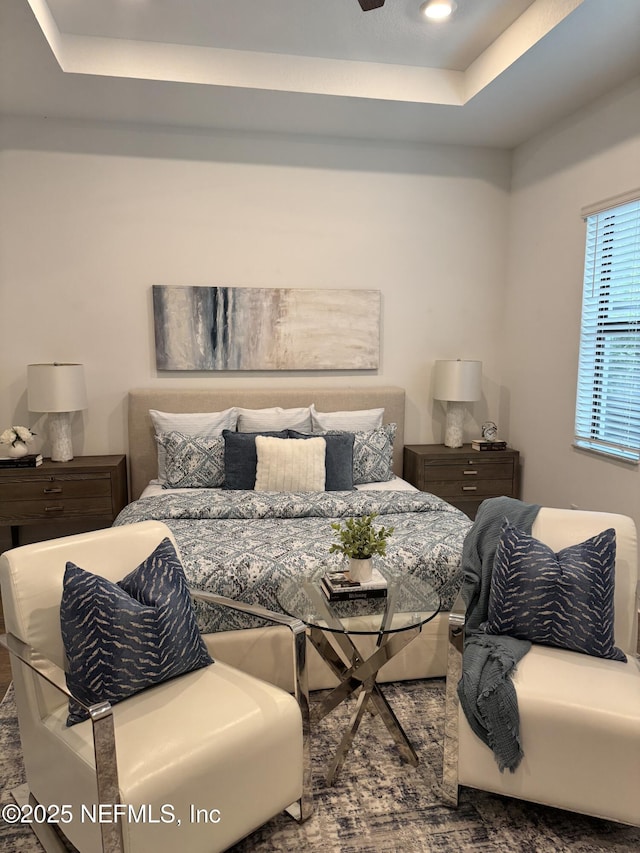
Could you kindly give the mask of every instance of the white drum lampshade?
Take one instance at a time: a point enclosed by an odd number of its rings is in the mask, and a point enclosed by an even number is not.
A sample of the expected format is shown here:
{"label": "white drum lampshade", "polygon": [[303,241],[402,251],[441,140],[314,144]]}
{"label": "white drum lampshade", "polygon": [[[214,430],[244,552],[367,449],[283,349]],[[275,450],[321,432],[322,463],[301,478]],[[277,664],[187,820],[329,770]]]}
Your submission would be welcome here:
{"label": "white drum lampshade", "polygon": [[463,446],[463,429],[465,409],[464,403],[476,401],[481,398],[482,384],[482,361],[459,360],[439,360],[435,362],[433,385],[433,397],[447,403],[447,409],[444,444],[449,447],[455,448]]}
{"label": "white drum lampshade", "polygon": [[73,459],[71,435],[71,413],[87,408],[87,399],[83,365],[66,363],[28,364],[27,373],[27,392],[28,410],[35,412],[49,412],[48,423],[52,461],[68,461]]}

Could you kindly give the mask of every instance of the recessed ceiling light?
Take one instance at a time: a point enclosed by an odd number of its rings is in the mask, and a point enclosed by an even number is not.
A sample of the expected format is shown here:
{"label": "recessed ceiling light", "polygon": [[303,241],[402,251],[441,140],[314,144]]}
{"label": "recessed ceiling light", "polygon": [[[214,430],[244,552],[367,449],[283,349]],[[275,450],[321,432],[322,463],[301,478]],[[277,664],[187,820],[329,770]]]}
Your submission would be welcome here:
{"label": "recessed ceiling light", "polygon": [[444,20],[448,18],[456,8],[456,3],[452,0],[429,0],[420,6],[420,10],[422,14],[431,20],[438,21]]}

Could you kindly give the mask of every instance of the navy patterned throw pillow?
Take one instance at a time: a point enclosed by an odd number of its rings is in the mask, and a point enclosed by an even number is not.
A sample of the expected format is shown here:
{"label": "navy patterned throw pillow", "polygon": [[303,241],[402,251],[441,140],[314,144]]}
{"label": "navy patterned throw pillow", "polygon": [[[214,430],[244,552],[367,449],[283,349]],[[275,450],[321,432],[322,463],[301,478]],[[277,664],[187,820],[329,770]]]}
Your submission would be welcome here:
{"label": "navy patterned throw pillow", "polygon": [[355,485],[373,482],[381,482],[393,479],[393,447],[398,424],[392,423],[370,431],[355,433],[353,456],[353,481]]}
{"label": "navy patterned throw pillow", "polygon": [[175,431],[157,436],[158,443],[165,448],[166,456],[166,481],[163,485],[164,489],[187,488],[217,488],[223,486],[225,465],[224,460],[224,438],[220,436],[191,436]]}
{"label": "navy patterned throw pillow", "polygon": [[491,584],[487,620],[482,626],[487,633],[509,635],[536,643],[563,648],[602,658],[626,661],[626,656],[614,643],[614,590],[616,545],[615,530],[611,528],[581,543],[566,548],[556,553],[544,544],[505,521],[496,551]]}
{"label": "navy patterned throw pillow", "polygon": [[[68,661],[67,684],[72,693],[87,705],[107,700],[114,704],[146,688],[187,672],[207,666],[213,662],[199,633],[183,569],[172,542],[166,537],[145,561],[117,584],[83,569],[70,562],[66,565],[60,616],[63,642]],[[88,718],[87,713],[70,699],[67,726],[72,725]]]}

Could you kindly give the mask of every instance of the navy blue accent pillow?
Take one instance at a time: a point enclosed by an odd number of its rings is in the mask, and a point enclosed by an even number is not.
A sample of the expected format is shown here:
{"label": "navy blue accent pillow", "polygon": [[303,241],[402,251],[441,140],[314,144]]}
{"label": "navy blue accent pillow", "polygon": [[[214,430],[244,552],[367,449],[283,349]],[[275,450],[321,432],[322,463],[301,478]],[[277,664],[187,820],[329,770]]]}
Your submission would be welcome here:
{"label": "navy blue accent pillow", "polygon": [[287,430],[246,433],[237,432],[230,430],[223,430],[222,434],[225,442],[224,465],[225,471],[223,488],[228,489],[253,490],[255,486],[257,461],[257,453],[255,443],[255,436],[260,435],[271,436],[279,438],[288,438]]}
{"label": "navy blue accent pillow", "polygon": [[[172,542],[166,537],[144,562],[117,584],[68,562],[65,570],[60,615],[63,642],[68,661],[67,687],[79,699],[89,705],[107,700],[114,704],[148,687],[213,663],[199,633],[183,569]],[[67,726],[89,718],[81,707],[70,699]]]}
{"label": "navy blue accent pillow", "polygon": [[[353,450],[355,437],[353,433],[344,432],[337,434],[323,434],[326,444],[325,467],[325,491],[353,490]],[[308,434],[288,429],[288,436],[292,439],[302,439],[317,438],[319,434]]]}
{"label": "navy blue accent pillow", "polygon": [[505,521],[495,554],[488,609],[488,619],[481,627],[489,634],[505,634],[533,642],[567,649],[602,658],[626,661],[626,656],[614,643],[614,594],[616,543],[615,530],[611,528],[583,542],[554,553],[550,547]]}

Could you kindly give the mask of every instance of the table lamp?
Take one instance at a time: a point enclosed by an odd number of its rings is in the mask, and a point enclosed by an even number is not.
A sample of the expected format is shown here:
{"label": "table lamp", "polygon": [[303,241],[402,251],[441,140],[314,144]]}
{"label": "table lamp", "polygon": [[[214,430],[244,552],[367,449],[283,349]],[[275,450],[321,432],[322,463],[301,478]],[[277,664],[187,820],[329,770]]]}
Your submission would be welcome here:
{"label": "table lamp", "polygon": [[457,448],[463,446],[463,429],[465,409],[464,403],[480,400],[481,396],[482,361],[459,360],[436,360],[435,365],[433,387],[433,398],[446,402],[446,420],[444,444],[448,447]]}
{"label": "table lamp", "polygon": [[45,412],[49,414],[48,427],[51,444],[51,461],[62,462],[73,460],[73,453],[71,435],[71,413],[88,407],[84,376],[83,364],[57,363],[27,365],[27,402],[29,410],[35,412]]}

